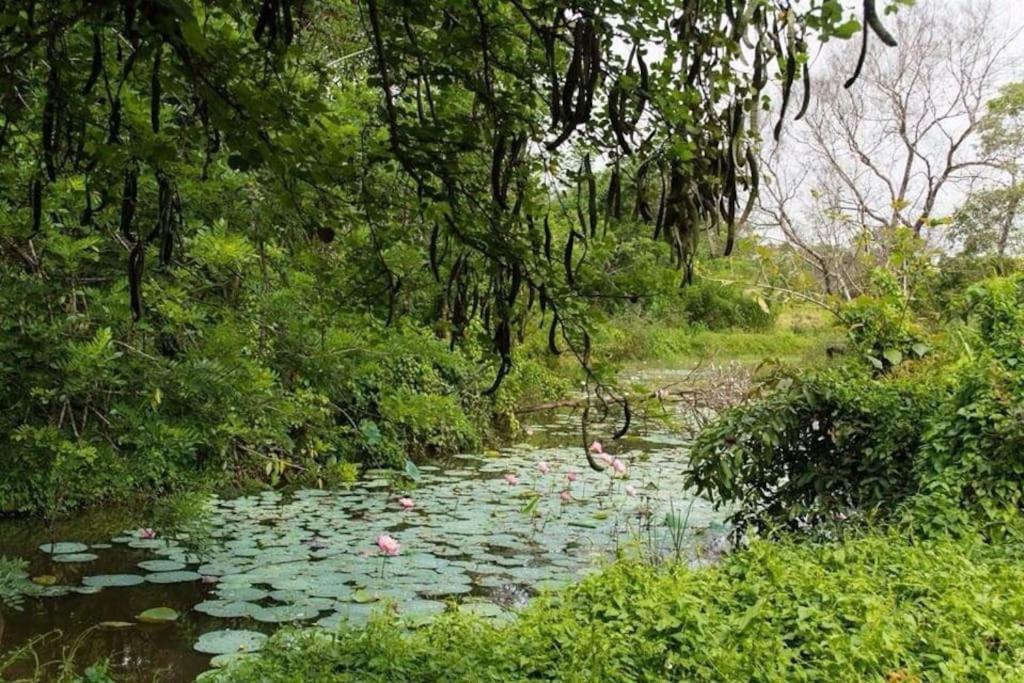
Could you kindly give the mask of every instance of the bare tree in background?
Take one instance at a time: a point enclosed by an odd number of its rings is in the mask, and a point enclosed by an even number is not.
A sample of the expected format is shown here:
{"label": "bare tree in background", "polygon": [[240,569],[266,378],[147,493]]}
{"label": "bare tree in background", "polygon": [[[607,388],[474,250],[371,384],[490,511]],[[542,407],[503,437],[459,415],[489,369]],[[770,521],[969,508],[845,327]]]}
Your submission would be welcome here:
{"label": "bare tree in background", "polygon": [[957,3],[946,0],[930,0],[899,12],[890,23],[900,47],[889,51],[876,46],[859,80],[848,90],[842,85],[859,46],[845,45],[812,69],[817,75],[814,101],[803,122],[787,126],[780,144],[763,149],[764,180],[755,225],[764,233],[779,235],[819,274],[828,293],[849,297],[857,294],[861,278],[856,264],[887,261],[903,227],[927,242],[971,186],[998,170],[997,158],[975,141],[986,104],[1007,76],[1011,43],[1021,33],[1006,26],[1006,17],[993,12],[988,0]]}

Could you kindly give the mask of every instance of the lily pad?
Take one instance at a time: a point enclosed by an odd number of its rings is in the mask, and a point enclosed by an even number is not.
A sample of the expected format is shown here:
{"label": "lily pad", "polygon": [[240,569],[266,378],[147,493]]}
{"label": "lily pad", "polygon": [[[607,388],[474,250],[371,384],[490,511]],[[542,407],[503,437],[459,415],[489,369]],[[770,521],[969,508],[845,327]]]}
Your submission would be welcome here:
{"label": "lily pad", "polygon": [[138,585],[144,583],[145,579],[141,576],[133,574],[110,574],[106,575],[98,575],[86,577],[82,580],[85,586],[109,587],[125,587]]}
{"label": "lily pad", "polygon": [[178,583],[197,581],[202,578],[200,574],[192,571],[169,571],[167,572],[158,572],[147,575],[145,580],[151,583],[159,584]]}
{"label": "lily pad", "polygon": [[267,641],[267,635],[258,632],[246,630],[229,630],[211,631],[202,635],[194,645],[195,650],[202,653],[215,655],[234,654],[259,651]]}
{"label": "lily pad", "polygon": [[98,559],[98,555],[92,553],[84,552],[82,553],[73,553],[54,555],[51,559],[56,562],[65,563],[79,563],[90,562]]}
{"label": "lily pad", "polygon": [[144,611],[136,616],[136,620],[142,623],[153,624],[158,624],[167,623],[175,621],[179,618],[179,613],[173,609],[168,607],[156,607]]}
{"label": "lily pad", "polygon": [[251,655],[250,653],[244,652],[242,653],[229,653],[213,656],[209,663],[212,668],[224,668]]}
{"label": "lily pad", "polygon": [[137,566],[141,569],[151,572],[167,572],[176,571],[184,569],[186,565],[184,563],[172,560],[146,560],[148,561],[139,562]]}
{"label": "lily pad", "polygon": [[251,617],[257,610],[264,609],[254,603],[242,601],[214,600],[208,600],[195,605],[194,610],[217,618],[236,618]]}
{"label": "lily pad", "polygon": [[76,542],[56,542],[41,545],[39,548],[42,552],[53,555],[71,554],[76,553],[81,553],[88,550],[88,545]]}
{"label": "lily pad", "polygon": [[40,575],[32,577],[31,580],[34,583],[40,586],[52,586],[56,584],[58,580],[56,576],[47,574],[45,575]]}
{"label": "lily pad", "polygon": [[286,604],[269,607],[262,607],[253,612],[252,616],[255,620],[268,623],[282,623],[296,621],[305,621],[319,616],[321,610],[309,605],[293,604]]}

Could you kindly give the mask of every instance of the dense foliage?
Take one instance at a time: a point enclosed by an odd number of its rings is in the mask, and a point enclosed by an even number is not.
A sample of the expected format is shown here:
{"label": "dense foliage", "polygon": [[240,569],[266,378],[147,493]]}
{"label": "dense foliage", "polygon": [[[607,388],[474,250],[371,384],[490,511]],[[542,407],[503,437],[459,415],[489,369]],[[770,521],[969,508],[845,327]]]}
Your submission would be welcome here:
{"label": "dense foliage", "polygon": [[932,533],[981,523],[988,535],[998,536],[1017,529],[1022,502],[1021,473],[1024,347],[1024,276],[984,281],[968,288],[960,302],[960,325],[934,354],[893,315],[892,303],[855,305],[852,349],[858,352],[852,359],[825,370],[775,376],[766,382],[758,398],[725,414],[699,437],[693,456],[692,482],[720,502],[738,504],[734,519],[744,525],[797,527],[841,520],[852,515],[911,516],[919,528]]}
{"label": "dense foliage", "polygon": [[319,633],[281,634],[265,653],[211,679],[225,682],[274,681],[712,681],[1017,680],[1024,672],[1024,640],[1018,625],[1024,617],[1024,602],[1018,589],[1024,575],[1019,546],[989,546],[977,541],[910,542],[895,534],[882,535],[816,546],[759,542],[712,568],[696,570],[677,565],[660,568],[624,561],[572,588],[527,607],[511,625],[493,626],[466,615],[446,616],[412,633],[384,618],[363,631],[346,631],[332,639]]}
{"label": "dense foliage", "polygon": [[[195,478],[327,481],[352,474],[342,463],[401,464],[408,453],[451,451],[480,441],[492,416],[507,418],[517,401],[549,398],[565,388],[538,361],[537,347],[574,357],[621,419],[627,410],[592,345],[595,323],[608,315],[659,316],[676,326],[765,328],[773,318],[767,303],[734,287],[702,281],[680,295],[679,284],[699,277],[697,258],[739,249],[734,229],[744,187],[748,207],[757,188],[750,149],[758,134],[760,95],[774,75],[792,89],[811,35],[850,37],[859,27],[835,0],[815,1],[804,14],[787,11],[783,3],[681,10],[669,3],[635,7],[595,0],[571,12],[523,2],[391,3],[196,2],[113,0],[81,4],[18,0],[0,9],[0,149],[9,161],[0,168],[0,450],[5,478],[0,487],[0,511],[58,511],[136,490],[164,492]],[[756,73],[728,68],[751,40]],[[644,57],[647,42],[667,45],[664,57]],[[656,123],[648,136],[636,125],[640,115]],[[521,341],[540,337],[526,352],[514,349]],[[634,48],[622,56],[617,40]]]}

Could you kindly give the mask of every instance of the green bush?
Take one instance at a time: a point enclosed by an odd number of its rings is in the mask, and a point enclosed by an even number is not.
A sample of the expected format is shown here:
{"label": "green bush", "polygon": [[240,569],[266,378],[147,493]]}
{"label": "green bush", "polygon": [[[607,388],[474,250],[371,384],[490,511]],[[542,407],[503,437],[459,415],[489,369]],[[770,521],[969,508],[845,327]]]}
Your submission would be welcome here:
{"label": "green bush", "polygon": [[1024,557],[1019,546],[990,546],[972,539],[913,542],[892,533],[824,545],[757,542],[710,568],[695,570],[679,565],[656,567],[623,561],[561,593],[536,600],[508,625],[492,625],[463,614],[445,614],[424,628],[409,632],[400,623],[383,616],[364,630],[343,631],[334,637],[314,632],[279,634],[264,652],[210,678],[223,683],[283,682],[514,681],[765,681],[971,681],[1020,680],[1024,675],[1024,597],[1018,588],[1024,579]]}
{"label": "green bush", "polygon": [[[720,503],[735,505],[734,519],[742,525],[801,527],[857,512],[892,517],[908,514],[918,528],[930,534],[981,525],[989,537],[1019,532],[1019,516],[1024,504],[1024,276],[986,281],[972,287],[965,295],[964,324],[942,354],[926,361],[888,365],[885,374],[869,374],[858,362],[835,369],[772,378],[757,399],[724,414],[698,438],[692,457],[691,483]],[[883,331],[896,329],[886,323],[864,327]],[[900,336],[881,334],[869,338],[892,341]],[[873,313],[858,319],[880,319]]]}
{"label": "green bush", "polygon": [[749,294],[736,287],[708,280],[701,280],[680,290],[680,308],[682,316],[689,324],[713,330],[729,329],[756,330],[767,330],[774,324],[775,316],[764,299],[758,296]]}

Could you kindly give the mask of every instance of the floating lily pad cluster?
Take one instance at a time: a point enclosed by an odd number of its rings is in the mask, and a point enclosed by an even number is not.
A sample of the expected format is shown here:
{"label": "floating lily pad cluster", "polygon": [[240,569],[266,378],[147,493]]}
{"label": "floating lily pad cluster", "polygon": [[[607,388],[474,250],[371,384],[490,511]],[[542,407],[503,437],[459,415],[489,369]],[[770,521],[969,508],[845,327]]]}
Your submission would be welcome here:
{"label": "floating lily pad cluster", "polygon": [[[616,445],[616,456],[628,464],[626,477],[588,470],[580,449],[542,448],[525,444],[498,452],[457,456],[443,466],[421,465],[415,481],[391,472],[373,471],[350,489],[332,491],[304,490],[289,494],[270,492],[227,500],[212,498],[208,515],[212,540],[199,555],[174,538],[143,538],[129,531],[111,541],[153,554],[129,573],[87,576],[75,590],[96,590],[147,584],[208,581],[216,586],[194,609],[212,617],[268,624],[303,623],[333,629],[343,622],[363,624],[376,609],[389,609],[413,623],[440,613],[453,601],[486,618],[509,618],[509,608],[520,605],[536,590],[561,586],[594,569],[616,547],[663,524],[668,512],[692,505],[683,487],[684,443],[660,435],[657,440]],[[195,646],[200,652],[233,656],[259,648],[262,634],[246,629],[206,633]],[[80,543],[56,542],[40,549],[59,561],[87,561],[92,549]],[[699,500],[689,508],[689,525],[706,524],[712,519],[709,505]],[[375,540],[386,533],[401,544],[397,556],[382,557]],[[573,425],[555,423],[549,431],[572,433]]]}

